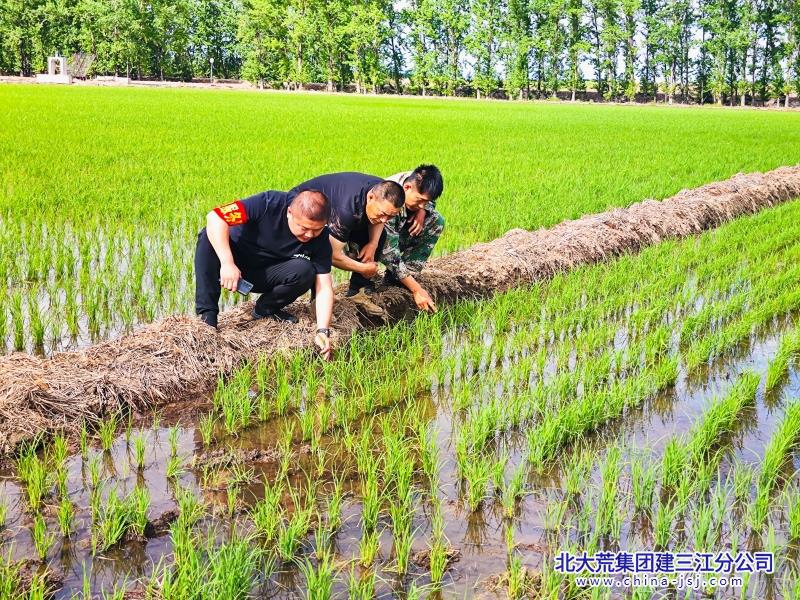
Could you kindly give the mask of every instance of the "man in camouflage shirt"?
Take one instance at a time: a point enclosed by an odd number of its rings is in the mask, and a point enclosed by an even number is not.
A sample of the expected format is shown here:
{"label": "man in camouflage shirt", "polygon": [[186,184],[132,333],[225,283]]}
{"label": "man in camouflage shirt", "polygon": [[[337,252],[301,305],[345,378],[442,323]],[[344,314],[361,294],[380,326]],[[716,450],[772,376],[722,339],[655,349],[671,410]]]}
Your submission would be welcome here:
{"label": "man in camouflage shirt", "polygon": [[430,295],[415,278],[422,270],[444,229],[444,218],[435,208],[435,203],[443,190],[443,180],[439,169],[433,165],[421,165],[414,170],[397,174],[386,179],[401,184],[405,193],[405,203],[399,214],[387,221],[384,226],[385,241],[379,253],[378,260],[386,266],[385,283],[402,285],[412,293],[418,309],[435,312],[436,307]]}

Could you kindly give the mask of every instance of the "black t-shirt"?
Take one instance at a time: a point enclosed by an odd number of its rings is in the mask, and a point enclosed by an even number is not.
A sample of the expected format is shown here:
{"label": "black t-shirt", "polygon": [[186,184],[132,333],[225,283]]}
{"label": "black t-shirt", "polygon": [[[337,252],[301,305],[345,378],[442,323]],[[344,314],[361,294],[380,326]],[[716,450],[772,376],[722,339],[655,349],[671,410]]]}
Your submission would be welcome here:
{"label": "black t-shirt", "polygon": [[289,191],[291,197],[303,191],[313,189],[323,192],[329,200],[331,207],[331,215],[329,226],[331,236],[342,242],[349,242],[354,232],[368,231],[369,222],[365,212],[367,194],[372,187],[384,180],[383,178],[356,172],[342,172],[319,176],[300,184]]}
{"label": "black t-shirt", "polygon": [[[254,268],[270,266],[294,258],[301,257],[311,261],[318,274],[330,273],[332,251],[327,227],[316,237],[306,243],[302,243],[290,230],[287,219],[287,210],[293,197],[285,192],[277,191],[266,191],[246,198],[221,209],[215,209],[230,225],[230,238],[237,260],[244,262],[244,266]],[[229,219],[222,215],[230,214],[229,210],[235,211],[237,215],[236,219]]]}

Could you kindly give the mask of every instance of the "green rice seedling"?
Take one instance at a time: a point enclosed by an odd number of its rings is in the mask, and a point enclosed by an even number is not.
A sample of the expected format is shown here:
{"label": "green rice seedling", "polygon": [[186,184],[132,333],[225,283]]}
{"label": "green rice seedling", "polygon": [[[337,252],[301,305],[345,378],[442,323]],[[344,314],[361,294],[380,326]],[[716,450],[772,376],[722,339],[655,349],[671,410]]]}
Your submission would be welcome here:
{"label": "green rice seedling", "polygon": [[380,511],[382,496],[379,489],[377,471],[377,464],[368,471],[366,479],[362,481],[362,511],[361,515],[362,525],[365,530],[371,531],[376,528]]}
{"label": "green rice seedling", "polygon": [[205,506],[195,495],[190,489],[179,487],[176,490],[176,500],[179,511],[178,521],[188,529],[194,526],[205,514]]}
{"label": "green rice seedling", "polygon": [[543,528],[547,531],[557,535],[561,529],[567,510],[567,501],[553,500],[547,502],[544,509],[543,522]]}
{"label": "green rice seedling", "polygon": [[152,413],[151,426],[152,430],[157,433],[160,428],[161,418],[161,413],[155,408]]}
{"label": "green rice seedling", "polygon": [[233,600],[248,598],[261,557],[261,552],[258,547],[251,546],[248,538],[235,538],[223,544],[218,548],[209,552],[208,597],[219,598],[229,598]]}
{"label": "green rice seedling", "polygon": [[[170,529],[170,535],[173,554],[173,560],[176,567],[177,571],[192,575],[196,575],[199,570],[195,568],[200,560],[200,554],[197,536],[193,533],[191,527],[185,522],[179,519],[171,524]],[[172,588],[172,582],[168,579],[161,584]],[[202,582],[197,578],[193,580],[198,584]],[[193,593],[188,596],[192,597]]]}
{"label": "green rice seedling", "polygon": [[55,540],[55,534],[48,532],[46,523],[42,515],[36,514],[33,518],[33,525],[31,529],[31,535],[37,555],[40,561],[44,561]]}
{"label": "green rice seedling", "polygon": [[343,477],[336,477],[334,480],[334,487],[328,499],[327,510],[327,520],[328,526],[332,531],[336,531],[341,525],[343,490]]}
{"label": "green rice seedling", "polygon": [[509,519],[513,518],[516,512],[518,502],[523,496],[525,492],[525,482],[526,478],[525,463],[523,462],[515,469],[502,494],[503,513],[505,518]]}
{"label": "green rice seedling", "polygon": [[229,485],[226,490],[226,494],[227,512],[229,518],[232,519],[236,513],[239,496],[239,490],[238,486],[233,485]]}
{"label": "green rice seedling", "polygon": [[769,363],[765,386],[766,391],[770,391],[776,387],[787,371],[790,361],[795,358],[800,354],[800,328],[791,331],[782,337],[780,343],[778,350],[773,360]]}
{"label": "green rice seedling", "polygon": [[7,520],[8,513],[9,507],[4,498],[0,498],[0,531],[5,528]]}
{"label": "green rice seedling", "polygon": [[722,459],[724,451],[718,449],[714,455],[704,460],[697,465],[696,478],[694,482],[689,482],[687,477],[686,483],[682,482],[680,488],[686,486],[690,487],[689,494],[695,493],[700,496],[705,496],[710,489],[713,481],[718,471],[719,465]]}
{"label": "green rice seedling", "polygon": [[53,464],[56,468],[62,468],[65,464],[69,453],[66,439],[62,433],[58,433],[54,438],[50,450],[50,457]]}
{"label": "green rice seedling", "polygon": [[742,463],[735,463],[733,470],[733,486],[734,498],[739,504],[744,505],[748,500],[750,496],[750,490],[753,479],[753,470],[749,465]]}
{"label": "green rice seedling", "polygon": [[395,502],[391,502],[389,506],[389,512],[392,523],[393,534],[398,535],[402,532],[410,531],[414,513],[413,500],[406,501],[402,499]]}
{"label": "green rice seedling", "polygon": [[140,431],[133,439],[135,463],[138,470],[143,471],[145,467],[145,463],[146,443],[144,433]]}
{"label": "green rice seedling", "polygon": [[94,523],[98,522],[100,518],[100,508],[102,497],[100,488],[92,488],[90,492],[89,499],[89,506],[93,524]]}
{"label": "green rice seedling", "polygon": [[394,545],[395,563],[394,570],[400,575],[405,575],[408,570],[409,563],[412,546],[412,534],[409,530],[394,531]]}
{"label": "green rice seedling", "polygon": [[239,427],[242,429],[249,427],[252,415],[255,409],[251,395],[250,389],[240,392],[237,398],[237,404]]}
{"label": "green rice seedling", "polygon": [[212,443],[215,424],[215,419],[213,413],[206,413],[200,419],[198,425],[202,441],[203,447],[209,447]]}
{"label": "green rice seedling", "polygon": [[61,532],[64,537],[70,537],[74,524],[74,506],[67,496],[63,496],[59,505],[57,516],[58,521]]}
{"label": "green rice seedling", "polygon": [[527,573],[525,568],[522,564],[521,558],[517,555],[513,553],[508,560],[507,585],[508,598],[514,600],[518,600],[527,596]]}
{"label": "green rice seedling", "polygon": [[13,559],[13,549],[9,547],[7,553],[4,557],[0,557],[0,597],[4,600],[11,600],[17,597],[21,581],[21,575],[22,563],[18,562]]}
{"label": "green rice seedling", "polygon": [[104,589],[102,592],[102,600],[124,600],[126,594],[127,592],[126,585],[123,581],[123,583],[119,585],[115,583],[113,589],[109,592]]}
{"label": "green rice seedling", "polygon": [[742,575],[742,584],[739,590],[740,594],[740,599],[745,600],[750,597],[748,593],[749,589],[749,585],[752,573],[746,570]]}
{"label": "green rice seedling", "polygon": [[263,392],[258,396],[257,415],[259,421],[263,423],[267,421],[270,417],[272,413],[272,406],[267,396]]}
{"label": "green rice seedling", "polygon": [[330,430],[333,418],[333,409],[331,404],[327,402],[322,402],[317,405],[317,413],[319,424],[319,429],[322,434]]}
{"label": "green rice seedling", "polygon": [[423,596],[422,597],[423,590],[417,586],[416,582],[412,582],[408,588],[405,595],[405,600],[421,600]]}
{"label": "green rice seedling", "polygon": [[100,439],[102,449],[107,452],[110,451],[113,444],[115,432],[118,426],[118,415],[115,413],[108,418],[100,422],[98,428],[98,435]]}
{"label": "green rice seedling", "polygon": [[47,321],[42,315],[37,292],[39,290],[34,290],[28,297],[28,315],[29,319],[28,324],[34,347],[39,350],[43,350],[46,331],[47,329]]}
{"label": "green rice seedling", "polygon": [[756,485],[756,494],[754,502],[750,505],[749,518],[752,529],[757,533],[761,532],[768,515],[772,493],[777,489],[780,479],[780,472],[789,455],[797,446],[800,436],[800,401],[796,400],[787,406],[781,423],[773,434],[765,451],[762,467]]}
{"label": "green rice seedling", "polygon": [[177,451],[179,430],[178,426],[173,426],[168,429],[168,442],[170,449],[170,455],[173,457],[177,455]]}
{"label": "green rice seedling", "polygon": [[317,479],[321,479],[325,473],[329,455],[325,448],[320,443],[320,439],[315,435],[311,445],[312,451],[315,461],[315,473]]}
{"label": "green rice seedling", "polygon": [[169,460],[167,464],[165,474],[168,479],[176,479],[185,472],[184,471],[183,463],[181,457],[174,455]]}
{"label": "green rice seedling", "polygon": [[359,575],[354,565],[352,566],[349,573],[348,584],[348,596],[350,600],[372,600],[375,596],[375,571],[371,569]]}
{"label": "green rice seedling", "polygon": [[[787,489],[785,495],[787,506],[786,512],[788,521],[788,532],[790,540],[795,541],[800,539],[800,489],[796,486]],[[2,523],[2,519],[0,519],[0,524]]]}
{"label": "green rice seedling", "polygon": [[662,475],[662,489],[675,490],[684,477],[687,455],[686,446],[677,438],[671,438],[666,445],[662,457],[661,469]]}
{"label": "green rice seedling", "polygon": [[436,442],[436,430],[427,427],[422,421],[417,430],[417,444],[419,448],[422,467],[423,471],[429,479],[429,481],[438,480],[439,466],[439,451]]}
{"label": "green rice seedling", "polygon": [[65,464],[60,464],[52,474],[55,480],[56,487],[58,494],[58,496],[62,498],[68,495],[68,472]]}
{"label": "green rice seedling", "polygon": [[269,498],[265,498],[254,505],[251,511],[251,517],[259,535],[265,543],[269,544],[276,540],[283,521],[283,510],[279,504],[275,504]]}
{"label": "green rice seedling", "polygon": [[717,398],[705,412],[702,419],[693,426],[689,436],[688,453],[694,464],[701,464],[719,444],[722,437],[733,430],[743,409],[755,402],[755,393],[759,383],[759,376],[750,372],[741,374],[726,398]]}
{"label": "green rice seedling", "polygon": [[564,472],[566,483],[566,490],[568,495],[573,496],[578,496],[583,488],[590,472],[591,468],[592,458],[591,453],[585,451],[578,454],[574,454],[569,458],[564,467]]}
{"label": "green rice seedling", "polygon": [[781,589],[780,593],[782,598],[796,598],[800,597],[800,580],[793,573],[785,572],[781,582]]}
{"label": "green rice seedling", "polygon": [[601,476],[602,484],[601,482],[600,498],[598,504],[597,516],[598,530],[601,535],[607,535],[611,533],[613,522],[614,510],[617,503],[617,498],[618,482],[621,472],[620,457],[621,453],[618,446],[612,446],[609,449],[603,462],[600,467]]}
{"label": "green rice seedling", "polygon": [[764,550],[769,553],[773,556],[779,556],[779,547],[776,536],[774,525],[770,523],[767,530],[767,534],[766,538],[764,542]]}
{"label": "green rice seedling", "polygon": [[284,561],[289,561],[296,555],[302,541],[310,528],[312,512],[310,508],[305,509],[297,509],[288,521],[282,524],[278,536],[277,547],[279,555]]}
{"label": "green rice seedling", "polygon": [[19,476],[25,483],[25,490],[29,508],[33,511],[37,511],[41,505],[42,501],[49,492],[48,473],[46,465],[31,450],[30,454],[23,455],[17,463]]}
{"label": "green rice seedling", "polygon": [[714,509],[711,504],[700,503],[696,505],[692,522],[694,529],[694,548],[698,551],[707,551],[713,547],[713,531]]}
{"label": "green rice seedling", "polygon": [[438,497],[434,497],[431,502],[430,524],[432,536],[435,539],[444,539],[444,519],[442,511],[441,501]]}
{"label": "green rice seedling", "polygon": [[505,468],[510,459],[508,453],[504,450],[499,459],[492,463],[491,468],[492,473],[491,477],[495,493],[499,495],[505,486]]}
{"label": "green rice seedling", "polygon": [[449,562],[448,549],[442,538],[436,538],[430,546],[429,557],[429,563],[431,583],[436,587],[440,586]]}
{"label": "green rice seedling", "polygon": [[660,504],[654,518],[653,532],[655,547],[657,551],[663,551],[667,549],[672,535],[672,526],[679,513],[678,507],[674,505],[664,504]]}
{"label": "green rice seedling", "polygon": [[130,511],[129,505],[118,497],[116,489],[112,489],[109,493],[104,504],[99,508],[99,517],[95,524],[93,540],[94,553],[105,551],[121,541],[129,525]]}
{"label": "green rice seedling", "polygon": [[230,466],[227,484],[230,486],[238,486],[250,484],[255,478],[255,471],[253,467],[241,462],[235,462]]}
{"label": "green rice seedling", "polygon": [[467,499],[470,510],[474,512],[479,509],[487,494],[487,488],[491,472],[491,462],[484,456],[472,456],[464,466],[464,476],[468,484],[468,490]]}
{"label": "green rice seedling", "polygon": [[151,500],[148,488],[144,486],[136,486],[126,500],[129,511],[128,519],[130,528],[139,538],[143,537],[147,526],[149,522],[148,515]]}
{"label": "green rice seedling", "polygon": [[640,455],[634,455],[631,464],[632,492],[635,510],[647,513],[651,510],[655,496],[655,489],[657,474],[655,465],[649,462],[645,463],[644,457]]}
{"label": "green rice seedling", "polygon": [[94,455],[89,459],[89,463],[90,484],[92,489],[97,489],[100,483],[100,478],[102,466],[101,459],[100,455]]}
{"label": "green rice seedling", "polygon": [[306,585],[306,598],[309,600],[329,600],[332,596],[332,592],[335,573],[334,559],[332,552],[327,551],[317,552],[317,562],[316,566],[307,558],[300,562],[298,562],[298,566],[305,579]]}
{"label": "green rice seedling", "polygon": [[368,530],[364,529],[359,545],[360,563],[363,567],[369,567],[374,564],[379,552],[379,535],[376,529]]}
{"label": "green rice seedling", "polygon": [[308,441],[312,439],[314,435],[315,415],[314,411],[308,406],[300,414],[300,427],[302,439],[304,441]]}

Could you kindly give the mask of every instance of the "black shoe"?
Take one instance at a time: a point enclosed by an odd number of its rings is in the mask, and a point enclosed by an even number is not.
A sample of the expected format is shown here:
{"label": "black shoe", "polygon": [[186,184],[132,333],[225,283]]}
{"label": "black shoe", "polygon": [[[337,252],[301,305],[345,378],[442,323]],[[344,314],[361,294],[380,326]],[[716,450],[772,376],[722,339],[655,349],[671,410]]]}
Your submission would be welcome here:
{"label": "black shoe", "polygon": [[218,324],[218,313],[214,311],[204,311],[198,315],[201,321],[210,326],[216,329]]}
{"label": "black shoe", "polygon": [[362,290],[366,293],[371,293],[375,292],[375,286],[372,281],[368,281],[368,282],[362,285],[358,284],[356,285],[350,284],[346,293],[346,297],[351,297],[357,294]]}
{"label": "black shoe", "polygon": [[268,317],[280,322],[286,322],[294,324],[298,323],[299,319],[294,315],[281,309],[272,309],[268,310],[263,314],[258,311],[254,308],[252,312],[252,316],[254,320]]}

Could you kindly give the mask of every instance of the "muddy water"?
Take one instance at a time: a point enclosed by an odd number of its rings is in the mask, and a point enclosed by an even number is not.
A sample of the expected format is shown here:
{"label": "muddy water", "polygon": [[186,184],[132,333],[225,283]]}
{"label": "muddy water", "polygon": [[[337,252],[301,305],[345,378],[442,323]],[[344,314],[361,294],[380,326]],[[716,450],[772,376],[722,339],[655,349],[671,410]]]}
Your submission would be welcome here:
{"label": "muddy water", "polygon": [[[63,575],[63,585],[55,598],[69,598],[83,586],[84,569],[89,573],[93,592],[149,575],[157,563],[171,553],[169,534],[163,534],[143,542],[132,542],[94,557],[91,550],[89,500],[90,461],[99,461],[106,490],[114,487],[124,495],[136,485],[147,485],[151,495],[150,517],[152,521],[176,507],[174,496],[176,484],[189,488],[219,512],[204,525],[218,524],[224,533],[230,525],[225,513],[226,492],[200,487],[200,472],[188,470],[175,481],[166,479],[166,465],[170,455],[167,426],[175,422],[174,416],[143,432],[147,437],[146,468],[138,474],[132,466],[132,450],[121,433],[108,453],[92,449],[86,460],[76,455],[68,461],[70,498],[78,508],[75,531],[68,542],[58,535],[46,561],[51,569]],[[784,318],[723,357],[689,375],[682,369],[675,387],[625,415],[614,427],[606,427],[586,442],[602,455],[606,446],[621,441],[626,448],[648,448],[657,459],[670,436],[686,433],[716,395],[724,394],[740,372],[750,369],[763,374],[776,349],[780,336],[793,322]],[[498,502],[485,502],[482,510],[471,514],[462,502],[451,439],[455,419],[448,407],[451,378],[446,376],[443,382],[433,383],[430,393],[418,399],[437,432],[442,464],[440,493],[443,503],[447,539],[462,555],[446,574],[443,597],[504,597],[504,591],[492,591],[492,577],[506,570],[506,551],[501,514]],[[793,367],[777,392],[765,396],[760,388],[756,405],[733,436],[732,447],[721,468],[723,475],[735,459],[758,466],[769,438],[781,418],[784,401],[800,396],[800,371]],[[535,571],[541,570],[543,561],[549,561],[544,519],[549,504],[564,497],[557,468],[548,473],[530,476],[531,493],[525,497],[514,525],[516,544],[526,566]],[[35,556],[29,529],[31,521],[24,509],[22,490],[12,473],[2,473],[0,494],[10,509],[6,527],[0,534],[4,552],[21,559]],[[342,525],[333,542],[344,567],[335,588],[337,597],[346,596],[347,560],[359,556],[360,504],[353,482],[347,482]],[[303,578],[293,566],[283,564],[257,594],[272,598],[291,598],[303,595]],[[411,580],[422,586],[428,582],[424,569],[411,565],[410,574],[400,582],[388,569],[380,573],[379,597],[402,597]],[[277,420],[247,430],[234,444],[243,448],[275,447],[282,424]],[[193,455],[202,451],[200,435],[193,425],[184,423],[178,431],[178,454],[188,463]],[[414,551],[425,551],[430,532],[426,505],[420,502],[414,524]],[[520,435],[501,440],[510,457],[507,473],[525,458],[525,440]],[[779,597],[776,581],[754,578],[751,582],[750,597]],[[626,522],[620,548],[649,549],[645,541]],[[386,528],[381,536],[380,567],[392,565],[391,533]],[[275,463],[255,464],[256,474],[271,482],[277,472]],[[259,498],[259,484],[245,489],[240,497],[244,506]],[[459,335],[451,332],[445,336],[452,352],[458,353]],[[313,469],[313,457],[298,452],[298,466]],[[470,369],[479,374],[487,371],[486,360]],[[314,546],[313,534],[302,546],[309,553]],[[503,393],[500,383],[493,391],[476,390],[476,394]],[[58,529],[53,514],[47,520],[51,531]],[[590,477],[595,484],[600,479],[596,469]],[[510,361],[501,359],[497,363],[508,368]],[[331,450],[336,450],[333,440],[325,440]],[[296,470],[292,472],[296,482],[302,479]],[[624,346],[624,336],[617,336],[617,343]],[[782,543],[785,533],[777,531]]]}

